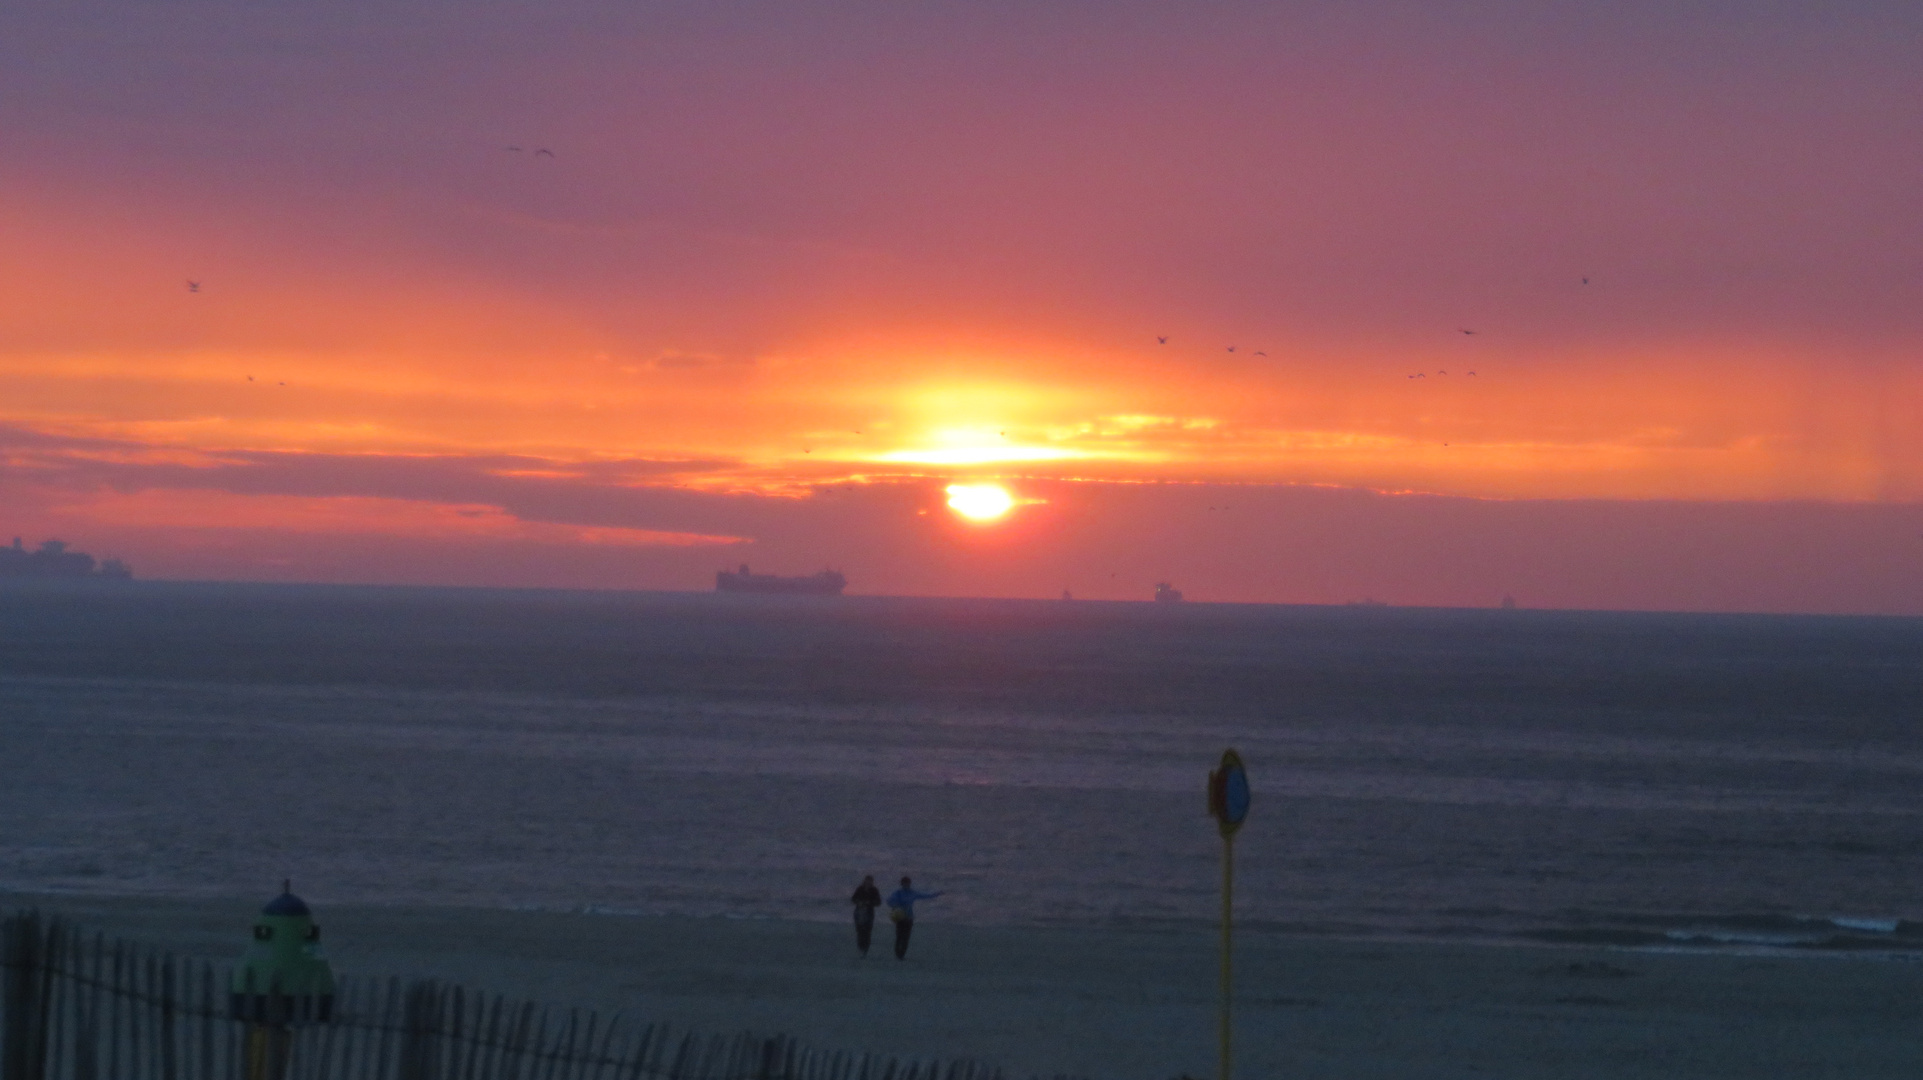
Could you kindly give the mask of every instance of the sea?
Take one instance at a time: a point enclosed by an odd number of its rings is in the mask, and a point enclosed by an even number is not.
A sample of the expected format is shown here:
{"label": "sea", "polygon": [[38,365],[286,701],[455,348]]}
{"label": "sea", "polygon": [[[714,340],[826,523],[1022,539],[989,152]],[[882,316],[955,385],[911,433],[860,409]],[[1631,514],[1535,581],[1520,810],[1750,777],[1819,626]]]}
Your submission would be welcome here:
{"label": "sea", "polygon": [[1206,810],[1206,777],[1230,747],[1247,763],[1253,806],[1233,844],[1236,922],[1246,930],[1310,936],[1923,958],[1923,619],[1780,616],[108,582],[18,583],[0,589],[0,891],[150,897],[271,897],[287,877],[310,902],[843,921],[861,874],[943,893],[918,914],[968,924],[1154,929],[1211,926],[1220,915],[1225,843]]}

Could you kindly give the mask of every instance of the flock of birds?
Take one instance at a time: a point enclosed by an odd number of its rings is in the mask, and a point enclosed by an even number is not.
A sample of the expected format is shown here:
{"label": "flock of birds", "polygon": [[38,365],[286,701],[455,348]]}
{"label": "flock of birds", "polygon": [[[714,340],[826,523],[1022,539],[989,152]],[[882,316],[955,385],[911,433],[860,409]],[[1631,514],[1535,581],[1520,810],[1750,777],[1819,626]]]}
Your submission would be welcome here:
{"label": "flock of birds", "polygon": [[[1165,346],[1169,343],[1170,337],[1166,335],[1156,335],[1156,341],[1158,345]],[[1410,380],[1427,378],[1428,372],[1417,372],[1405,376]],[[1256,349],[1251,355],[1258,357],[1268,357],[1268,352]],[[1238,347],[1234,345],[1227,345],[1226,352],[1233,354],[1238,351]],[[1465,371],[1462,377],[1477,377],[1477,372],[1472,370]],[[1465,335],[1475,335],[1477,331],[1463,328],[1460,332]],[[1445,377],[1449,375],[1448,370],[1437,370],[1436,375]],[[1587,285],[1589,279],[1583,277],[1582,282]]]}
{"label": "flock of birds", "polygon": [[[1429,373],[1425,371],[1407,374],[1406,380],[1426,379]],[[1167,346],[1170,341],[1170,335],[1157,335],[1155,339],[1158,346]],[[1459,333],[1466,336],[1477,336],[1479,331],[1475,329],[1458,327]],[[1232,354],[1237,353],[1239,346],[1231,344],[1226,346],[1226,352]],[[1581,286],[1588,286],[1591,281],[1590,277],[1584,276],[1579,278]],[[1469,369],[1460,377],[1477,377],[1477,372]],[[1257,349],[1251,355],[1259,357],[1267,357],[1268,353]],[[1439,370],[1434,373],[1440,377],[1447,377],[1450,373],[1446,370]]]}
{"label": "flock of birds", "polygon": [[[556,158],[555,153],[548,147],[538,147],[531,153],[533,157]],[[187,278],[186,286],[188,293],[197,294],[201,293],[201,281]],[[517,145],[503,146],[503,152],[514,153],[527,153],[524,147]],[[1429,373],[1425,371],[1405,375],[1408,380],[1426,379]],[[1156,344],[1165,347],[1170,341],[1170,335],[1156,335]],[[1459,328],[1459,332],[1466,336],[1476,336],[1479,331],[1469,328]],[[1238,345],[1230,344],[1225,347],[1227,353],[1234,354],[1238,352]],[[1269,354],[1263,350],[1255,350],[1249,355],[1266,358]],[[1583,286],[1590,285],[1590,277],[1584,276],[1579,279]],[[1469,370],[1461,377],[1477,377],[1477,371]],[[1448,370],[1438,370],[1435,374],[1441,378],[1449,375]],[[247,380],[254,383],[254,377],[250,375]],[[277,385],[286,386],[285,381]]]}

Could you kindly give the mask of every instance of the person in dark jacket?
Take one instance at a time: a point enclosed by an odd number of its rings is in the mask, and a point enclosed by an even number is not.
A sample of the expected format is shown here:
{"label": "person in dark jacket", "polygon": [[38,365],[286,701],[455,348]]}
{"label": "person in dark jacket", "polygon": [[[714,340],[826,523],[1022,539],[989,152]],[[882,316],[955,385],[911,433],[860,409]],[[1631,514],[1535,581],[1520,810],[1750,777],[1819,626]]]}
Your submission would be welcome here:
{"label": "person in dark jacket", "polygon": [[904,959],[912,932],[914,918],[913,905],[916,900],[932,899],[943,894],[939,892],[923,893],[913,890],[910,877],[904,876],[901,880],[901,887],[887,898],[891,916],[895,924],[895,954],[898,960]]}
{"label": "person in dark jacket", "polygon": [[864,958],[868,954],[871,942],[876,910],[881,904],[882,898],[872,876],[868,874],[854,892],[852,898],[857,947]]}

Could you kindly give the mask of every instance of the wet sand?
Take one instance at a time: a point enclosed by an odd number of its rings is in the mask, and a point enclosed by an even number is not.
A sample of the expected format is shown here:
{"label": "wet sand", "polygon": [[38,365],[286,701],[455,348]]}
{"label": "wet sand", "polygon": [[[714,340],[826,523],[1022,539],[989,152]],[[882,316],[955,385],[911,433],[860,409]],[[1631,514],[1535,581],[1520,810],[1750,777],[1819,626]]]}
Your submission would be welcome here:
{"label": "wet sand", "polygon": [[[884,920],[868,960],[856,957],[851,928],[839,923],[353,906],[310,896],[338,973],[428,977],[563,1005],[584,1005],[708,1031],[787,1032],[822,1047],[928,1057],[973,1057],[1000,1063],[1021,1074],[1062,1073],[1127,1080],[1214,1074],[1218,938],[1211,932],[966,927],[944,923],[934,905],[921,921],[907,963],[893,960]],[[1415,1078],[1913,1078],[1923,1063],[1923,962],[1833,956],[1764,957],[1440,944],[1358,943],[1245,934],[1238,938],[1237,1063],[1240,1077]],[[225,901],[0,895],[0,910],[34,906],[115,935],[221,960],[238,955],[260,898]]]}

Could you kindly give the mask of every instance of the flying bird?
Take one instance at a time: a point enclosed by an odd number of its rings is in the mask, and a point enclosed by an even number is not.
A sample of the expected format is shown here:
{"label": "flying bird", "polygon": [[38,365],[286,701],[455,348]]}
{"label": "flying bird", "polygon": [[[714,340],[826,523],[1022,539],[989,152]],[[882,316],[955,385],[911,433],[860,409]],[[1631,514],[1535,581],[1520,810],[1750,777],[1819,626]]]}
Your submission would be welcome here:
{"label": "flying bird", "polygon": [[504,147],[505,152],[522,152],[523,148],[519,146],[511,146]]}
{"label": "flying bird", "polygon": [[1252,355],[1266,357],[1268,354],[1264,351],[1257,351]]}
{"label": "flying bird", "polygon": [[556,157],[552,150],[545,148],[541,148],[536,150],[536,156],[546,156],[550,158]]}
{"label": "flying bird", "polygon": [[186,283],[189,293],[198,293],[200,290],[200,282],[188,278]]}
{"label": "flying bird", "polygon": [[1157,339],[1158,344],[1162,345],[1166,345],[1168,341],[1168,336],[1158,336]]}
{"label": "flying bird", "polygon": [[1226,348],[1229,353],[1234,353],[1236,350],[1236,346],[1231,345]]}
{"label": "flying bird", "polygon": [[1588,277],[1584,277],[1580,280],[1582,284],[1586,285],[1590,283],[1590,279]]}
{"label": "flying bird", "polygon": [[1468,371],[1466,374],[1469,376],[1475,376],[1477,373],[1474,371]]}
{"label": "flying bird", "polygon": [[1460,332],[1466,335],[1472,335],[1476,334],[1476,331],[1469,329],[1462,329]]}

